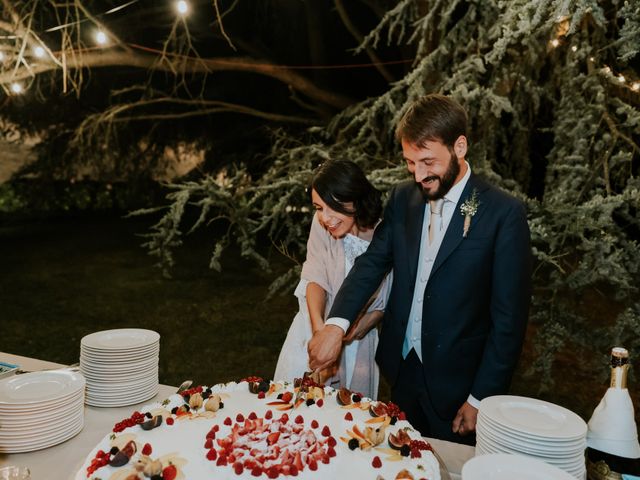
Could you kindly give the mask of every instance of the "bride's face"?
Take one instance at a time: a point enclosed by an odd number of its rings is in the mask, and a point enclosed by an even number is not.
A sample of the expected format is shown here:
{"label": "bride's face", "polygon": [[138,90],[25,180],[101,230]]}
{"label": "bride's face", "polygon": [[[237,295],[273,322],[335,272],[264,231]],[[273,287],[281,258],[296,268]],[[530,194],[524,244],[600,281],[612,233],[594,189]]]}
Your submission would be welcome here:
{"label": "bride's face", "polygon": [[[357,229],[354,217],[332,210],[322,199],[315,189],[312,189],[312,202],[322,226],[335,238],[343,238],[347,233],[357,234]],[[344,204],[345,209],[349,210],[353,210],[353,203],[349,202]]]}

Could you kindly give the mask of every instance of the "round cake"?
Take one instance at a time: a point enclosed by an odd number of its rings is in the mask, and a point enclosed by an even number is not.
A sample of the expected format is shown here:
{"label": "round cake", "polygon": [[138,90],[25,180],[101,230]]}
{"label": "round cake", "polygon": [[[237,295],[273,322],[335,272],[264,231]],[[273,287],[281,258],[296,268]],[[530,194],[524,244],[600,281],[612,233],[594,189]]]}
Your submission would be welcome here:
{"label": "round cake", "polygon": [[76,480],[105,480],[242,479],[296,477],[307,479],[335,478],[390,479],[440,479],[439,464],[430,447],[404,418],[402,412],[393,403],[373,402],[345,389],[337,390],[315,384],[311,379],[297,380],[295,385],[284,382],[267,382],[253,376],[238,383],[221,384],[209,388],[200,386],[177,393],[162,402],[148,405],[119,422],[114,427],[92,451],[76,476]]}

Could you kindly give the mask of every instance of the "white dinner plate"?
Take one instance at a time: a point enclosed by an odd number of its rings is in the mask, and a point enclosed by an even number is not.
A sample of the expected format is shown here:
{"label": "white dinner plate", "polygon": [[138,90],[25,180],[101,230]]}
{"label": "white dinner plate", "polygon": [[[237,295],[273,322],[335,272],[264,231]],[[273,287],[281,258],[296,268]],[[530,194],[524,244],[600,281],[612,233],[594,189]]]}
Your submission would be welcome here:
{"label": "white dinner plate", "polygon": [[537,436],[541,438],[568,439],[573,439],[585,436],[587,431],[587,424],[578,415],[563,407],[541,400],[524,397],[503,395],[484,398],[480,404],[480,409],[485,416],[507,428],[532,436]]}
{"label": "white dinner plate", "polygon": [[479,413],[477,422],[480,428],[499,436],[513,440],[520,441],[525,441],[530,444],[542,447],[547,447],[557,449],[576,448],[582,445],[586,442],[586,436],[583,436],[570,439],[546,438],[527,434],[527,433],[506,427]]}
{"label": "white dinner plate", "polygon": [[97,332],[87,335],[81,339],[81,345],[96,350],[130,350],[150,345],[159,341],[160,335],[155,331],[143,329],[127,328],[129,329],[116,329]]}
{"label": "white dinner plate", "polygon": [[84,396],[80,396],[71,403],[53,409],[47,408],[31,412],[25,412],[9,415],[0,415],[0,432],[6,429],[14,428],[17,426],[27,426],[33,424],[41,424],[73,413],[77,410],[83,408],[84,402]]}
{"label": "white dinner plate", "polygon": [[462,480],[572,480],[576,479],[564,471],[540,461],[530,458],[517,455],[497,454],[488,454],[486,455],[476,456],[465,463],[461,471]]}
{"label": "white dinner plate", "polygon": [[38,440],[42,438],[53,436],[58,432],[65,429],[70,425],[75,424],[84,413],[84,410],[77,410],[64,417],[52,420],[47,422],[23,427],[19,429],[8,430],[4,428],[0,428],[0,444],[4,444],[8,442],[24,439]]}
{"label": "white dinner plate", "polygon": [[92,371],[82,369],[82,373],[88,381],[94,380],[117,383],[123,381],[140,377],[159,371],[159,367],[156,363],[142,369],[137,369],[130,371],[123,371],[115,370],[110,373],[95,373]]}
{"label": "white dinner plate", "polygon": [[492,443],[484,439],[482,439],[477,442],[485,453],[500,453],[516,455],[520,455],[536,459],[551,464],[566,471],[578,469],[585,465],[585,461],[584,454],[579,454],[569,457],[550,457],[539,455],[531,454]]}
{"label": "white dinner plate", "polygon": [[69,427],[69,429],[62,432],[57,436],[39,441],[26,442],[25,444],[19,445],[13,445],[9,447],[4,447],[0,444],[0,453],[24,453],[44,449],[62,443],[78,434],[83,429],[84,423],[83,419],[78,423]]}
{"label": "white dinner plate", "polygon": [[0,405],[4,407],[15,406],[23,406],[29,404],[41,403],[51,400],[59,399],[75,393],[84,388],[85,384],[85,379],[80,373],[64,370],[58,371],[46,371],[29,373],[10,377],[0,381]]}
{"label": "white dinner plate", "polygon": [[155,387],[136,396],[127,396],[120,399],[112,400],[106,400],[87,396],[84,404],[97,407],[117,407],[138,404],[150,399],[156,396],[158,392],[158,386]]}

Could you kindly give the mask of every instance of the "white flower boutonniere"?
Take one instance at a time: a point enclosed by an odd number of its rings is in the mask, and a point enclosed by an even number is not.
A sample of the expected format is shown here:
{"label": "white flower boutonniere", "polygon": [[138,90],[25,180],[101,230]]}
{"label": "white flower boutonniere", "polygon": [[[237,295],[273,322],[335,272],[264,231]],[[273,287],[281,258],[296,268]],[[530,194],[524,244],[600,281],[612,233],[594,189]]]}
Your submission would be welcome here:
{"label": "white flower boutonniere", "polygon": [[463,238],[466,238],[471,224],[471,218],[477,213],[478,207],[480,203],[477,197],[477,191],[478,190],[474,189],[471,196],[460,206],[461,213],[464,217]]}

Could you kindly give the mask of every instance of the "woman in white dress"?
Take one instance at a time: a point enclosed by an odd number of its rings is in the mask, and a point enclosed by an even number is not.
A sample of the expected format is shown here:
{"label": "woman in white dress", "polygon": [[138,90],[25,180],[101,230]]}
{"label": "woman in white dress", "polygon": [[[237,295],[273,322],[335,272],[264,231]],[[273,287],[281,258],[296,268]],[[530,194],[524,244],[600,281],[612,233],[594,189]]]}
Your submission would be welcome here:
{"label": "woman in white dress", "polygon": [[[381,193],[373,187],[359,167],[354,162],[343,160],[330,160],[321,165],[314,174],[311,186],[311,198],[315,211],[307,244],[307,256],[302,268],[301,279],[294,293],[299,301],[299,310],[293,321],[279,356],[274,379],[292,381],[309,371],[307,345],[314,332],[322,327],[338,290],[357,257],[367,249],[382,212]],[[367,308],[346,334],[339,362],[334,368],[322,373],[323,383],[335,387],[345,387],[371,398],[377,398],[379,374],[375,359],[378,336],[376,325],[381,321],[390,286],[389,274]]]}

